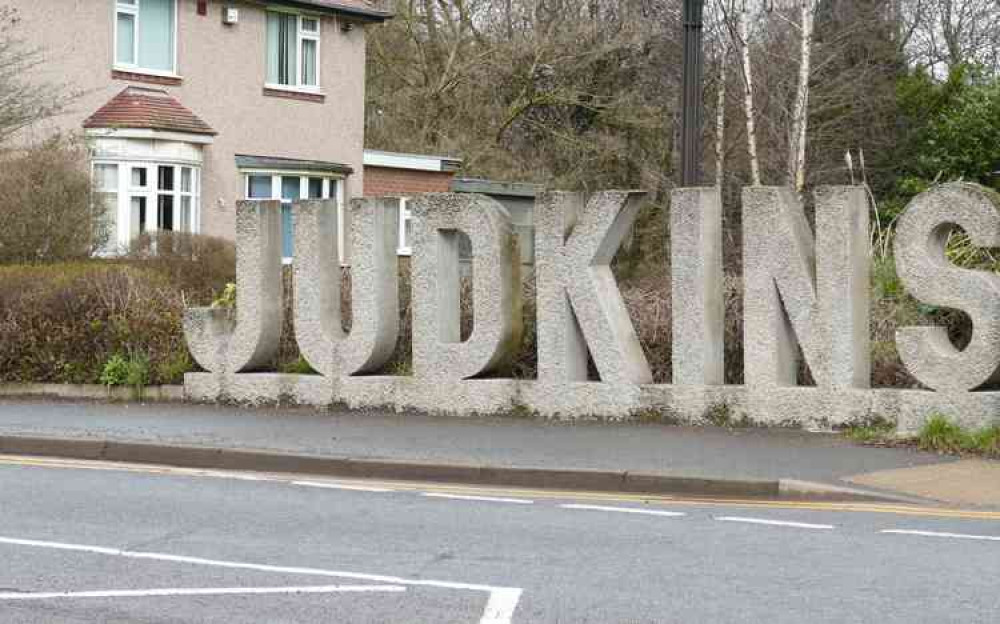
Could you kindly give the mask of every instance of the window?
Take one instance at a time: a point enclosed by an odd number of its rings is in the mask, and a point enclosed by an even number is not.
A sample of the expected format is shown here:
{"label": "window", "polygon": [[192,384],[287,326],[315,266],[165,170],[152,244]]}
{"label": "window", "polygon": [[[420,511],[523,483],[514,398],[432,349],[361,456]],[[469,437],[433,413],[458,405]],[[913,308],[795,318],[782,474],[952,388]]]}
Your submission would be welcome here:
{"label": "window", "polygon": [[175,74],[176,0],[116,0],[115,9],[115,66],[127,69],[169,74]]}
{"label": "window", "polygon": [[337,179],[329,176],[271,172],[246,173],[246,198],[250,200],[279,199],[282,203],[282,241],[283,253],[286,263],[290,263],[294,254],[292,216],[291,203],[299,199],[326,199],[335,198],[338,202],[338,221],[340,232],[339,238],[342,262],[344,241],[342,210],[343,199],[342,188]]}
{"label": "window", "polygon": [[119,189],[118,180],[118,164],[95,164],[93,173],[94,185],[97,198],[104,210],[104,224],[107,229],[108,236],[104,252],[109,254],[115,252],[118,246],[116,238]]}
{"label": "window", "polygon": [[411,240],[412,234],[412,216],[408,206],[409,198],[400,198],[399,202],[399,222],[398,245],[398,255],[403,255],[408,256],[412,254]]}
{"label": "window", "polygon": [[181,164],[138,162],[115,162],[101,161],[94,164],[95,187],[115,218],[109,220],[111,226],[109,248],[124,249],[139,235],[160,231],[195,233],[199,232],[200,190],[200,167]]}
{"label": "window", "polygon": [[267,84],[271,86],[298,88],[309,90],[318,90],[319,86],[320,31],[321,25],[319,18],[272,11],[267,13]]}

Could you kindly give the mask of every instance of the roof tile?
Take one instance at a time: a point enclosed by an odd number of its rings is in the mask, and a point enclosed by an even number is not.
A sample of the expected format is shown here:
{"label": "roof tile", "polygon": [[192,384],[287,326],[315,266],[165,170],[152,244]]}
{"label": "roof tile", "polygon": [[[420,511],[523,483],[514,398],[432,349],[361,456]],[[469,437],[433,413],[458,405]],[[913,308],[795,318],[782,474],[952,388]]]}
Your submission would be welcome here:
{"label": "roof tile", "polygon": [[195,134],[214,135],[218,134],[210,126],[185,107],[175,98],[163,90],[129,86],[84,121],[83,128],[127,128],[148,129]]}

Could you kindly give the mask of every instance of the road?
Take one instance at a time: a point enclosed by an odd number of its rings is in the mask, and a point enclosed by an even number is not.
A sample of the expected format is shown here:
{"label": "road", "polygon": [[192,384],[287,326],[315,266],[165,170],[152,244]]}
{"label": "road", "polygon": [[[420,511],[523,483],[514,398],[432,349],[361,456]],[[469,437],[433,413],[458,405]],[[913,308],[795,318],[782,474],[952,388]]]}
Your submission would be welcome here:
{"label": "road", "polygon": [[758,622],[997,622],[1000,614],[1000,514],[920,510],[885,506],[697,501],[590,494],[490,490],[425,485],[339,481],[0,457],[0,623],[15,624],[233,622],[419,624]]}

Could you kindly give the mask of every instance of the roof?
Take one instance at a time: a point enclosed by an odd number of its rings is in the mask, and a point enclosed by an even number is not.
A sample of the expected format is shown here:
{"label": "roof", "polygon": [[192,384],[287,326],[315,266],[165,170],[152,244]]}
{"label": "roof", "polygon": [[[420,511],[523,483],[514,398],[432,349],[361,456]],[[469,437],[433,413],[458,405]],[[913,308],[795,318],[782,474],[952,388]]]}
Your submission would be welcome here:
{"label": "roof", "polygon": [[346,164],[313,160],[304,160],[280,157],[245,155],[236,155],[235,159],[238,169],[252,169],[268,171],[292,171],[326,173],[332,172],[347,175],[353,173],[353,168]]}
{"label": "roof", "polygon": [[382,21],[392,18],[393,14],[378,3],[366,0],[272,0],[274,3],[300,7],[305,7],[362,18],[366,21]]}
{"label": "roof", "polygon": [[497,181],[474,178],[457,178],[452,181],[452,191],[462,193],[477,193],[495,196],[515,197],[534,198],[543,188],[533,184]]}
{"label": "roof", "polygon": [[462,159],[445,156],[440,156],[406,153],[393,152],[365,149],[363,157],[365,166],[426,171],[445,172],[454,172],[461,168]]}
{"label": "roof", "polygon": [[192,134],[213,135],[218,134],[210,126],[185,107],[175,98],[163,90],[129,86],[113,98],[83,122],[83,128],[126,128],[149,129]]}

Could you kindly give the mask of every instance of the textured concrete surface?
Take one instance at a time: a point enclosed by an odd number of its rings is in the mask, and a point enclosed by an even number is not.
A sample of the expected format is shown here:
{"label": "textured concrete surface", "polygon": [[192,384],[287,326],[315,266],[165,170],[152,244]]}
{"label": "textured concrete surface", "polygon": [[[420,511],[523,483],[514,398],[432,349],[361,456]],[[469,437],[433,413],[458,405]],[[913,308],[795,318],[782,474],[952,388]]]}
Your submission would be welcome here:
{"label": "textured concrete surface", "polygon": [[[996,591],[997,542],[886,534],[882,530],[927,530],[957,534],[1000,535],[997,521],[865,513],[682,504],[596,503],[601,505],[686,514],[672,517],[561,507],[594,501],[535,499],[532,505],[425,497],[418,492],[364,492],[300,486],[285,483],[85,470],[0,466],[2,536],[248,563],[522,588],[511,624],[621,624],[673,622],[770,623],[777,624],[867,622],[898,624],[954,622],[993,623],[1000,604]],[[409,585],[403,594],[194,597],[64,600],[0,603],[4,624],[78,624],[98,622],[201,622],[209,624],[349,622],[353,624],[476,624],[484,616],[487,594],[450,588]],[[372,583],[370,579],[331,578],[32,547],[0,543],[0,591],[22,592],[181,587],[246,587]],[[827,530],[721,521],[731,517],[828,525]]]}
{"label": "textured concrete surface", "polygon": [[237,203],[236,230],[236,248],[237,294],[236,309],[190,308],[185,311],[183,325],[186,342],[193,358],[205,370],[216,373],[232,373],[255,370],[270,364],[277,355],[283,318],[282,291],[281,201],[243,201]]}
{"label": "textured concrete surface", "polygon": [[818,387],[868,387],[870,375],[868,311],[870,260],[868,234],[868,205],[861,187],[824,187],[816,192],[816,238],[812,234],[801,202],[792,189],[781,187],[756,187],[743,189],[743,231],[745,380],[750,387],[796,386],[799,346]]}
{"label": "textured concrete surface", "polygon": [[[508,213],[500,203],[486,196],[469,194],[443,193],[418,196],[410,204],[413,216],[412,266],[413,356],[414,375],[430,384],[437,380],[459,380],[493,372],[515,354],[521,342],[523,330],[519,252]],[[472,280],[473,326],[468,340],[461,341],[460,312],[460,266],[459,231],[469,236],[472,250]],[[447,401],[447,388],[441,388],[440,399]]]}
{"label": "textured concrete surface", "polygon": [[672,344],[672,382],[676,384],[697,385],[720,385],[724,383],[724,318],[722,234],[722,206],[719,189],[713,188],[677,189],[672,192],[670,212],[671,292],[672,335],[676,337]]}
{"label": "textured concrete surface", "polygon": [[1000,507],[1000,462],[975,459],[916,467],[885,470],[846,478],[849,482],[863,486],[889,490],[959,505],[975,505]]}
{"label": "textured concrete surface", "polygon": [[345,234],[351,241],[351,301],[353,310],[350,331],[344,332],[341,302],[340,226],[337,216],[337,200],[296,202],[292,207],[296,255],[294,266],[294,285],[295,335],[301,354],[314,370],[330,377],[377,371],[389,361],[395,348],[399,330],[398,257],[398,199],[383,198],[352,201]]}
{"label": "textured concrete surface", "polygon": [[964,269],[953,266],[945,254],[948,239],[955,226],[961,227],[968,236],[972,245],[980,247],[1000,247],[1000,194],[981,186],[968,183],[949,183],[917,195],[900,218],[894,243],[897,272],[907,292],[923,303],[962,310],[972,318],[973,332],[968,346],[960,350],[951,342],[944,327],[905,327],[897,330],[897,347],[901,358],[910,373],[928,387],[938,390],[962,391],[1000,382],[1000,274]]}
{"label": "textured concrete surface", "polygon": [[602,381],[623,384],[652,382],[652,375],[610,267],[611,261],[634,222],[645,199],[645,193],[633,191],[607,191],[594,194],[585,204],[582,193],[543,192],[536,201],[535,215],[536,235],[536,257],[538,373],[539,379],[554,384],[587,380],[587,356],[589,351]]}
{"label": "textured concrete surface", "polygon": [[656,425],[576,423],[488,417],[450,418],[372,410],[365,412],[334,410],[326,412],[297,408],[241,408],[204,405],[108,405],[92,403],[4,400],[0,402],[0,434],[106,440],[241,449],[257,449],[331,457],[559,469],[624,471],[691,477],[777,480],[787,478],[836,483],[843,477],[867,472],[952,461],[945,457],[903,449],[876,449],[856,446],[836,435],[786,430],[730,430],[700,427],[668,427]]}

